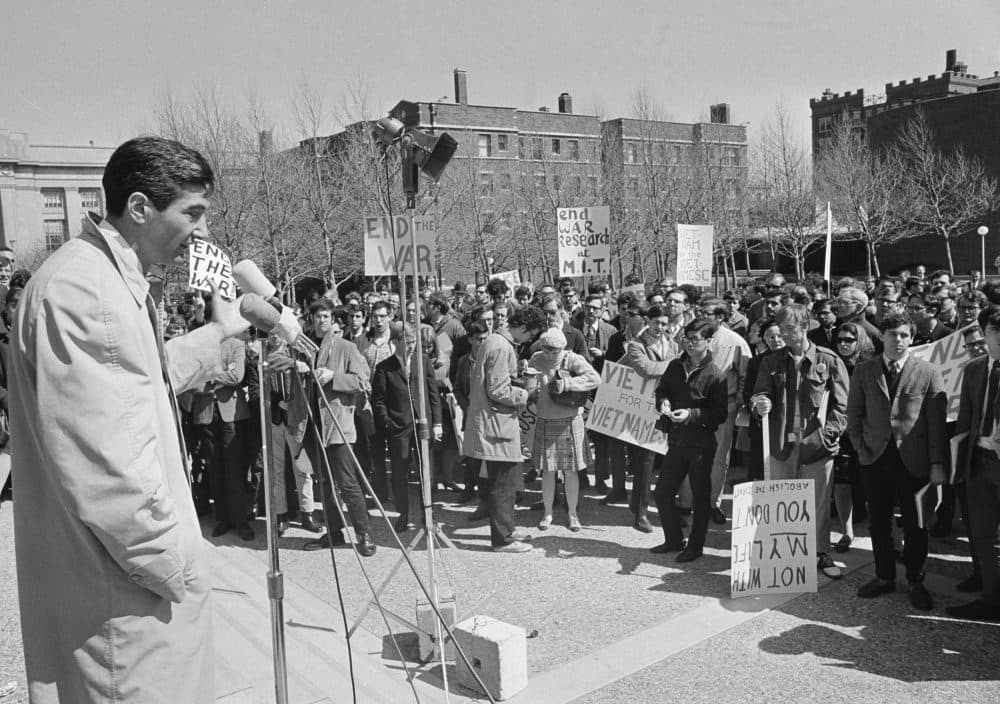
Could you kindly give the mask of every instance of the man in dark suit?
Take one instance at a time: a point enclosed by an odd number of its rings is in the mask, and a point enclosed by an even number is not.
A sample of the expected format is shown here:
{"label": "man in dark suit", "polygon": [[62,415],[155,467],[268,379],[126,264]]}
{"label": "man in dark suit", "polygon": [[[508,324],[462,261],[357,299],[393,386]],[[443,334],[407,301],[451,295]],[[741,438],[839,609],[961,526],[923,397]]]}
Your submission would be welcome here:
{"label": "man in dark suit", "polygon": [[837,326],[837,314],[831,301],[826,300],[815,303],[812,312],[818,323],[817,327],[808,331],[807,338],[815,345],[832,350],[836,350],[836,344],[834,340],[835,331]]}
{"label": "man in dark suit", "polygon": [[907,312],[915,326],[913,345],[925,344],[936,341],[950,334],[955,331],[937,320],[940,309],[940,302],[938,298],[930,294],[916,294],[909,297],[907,304]]}
{"label": "man in dark suit", "polygon": [[[605,309],[605,297],[599,293],[591,293],[582,307],[584,313],[580,328],[594,368],[600,375],[610,340],[617,332],[613,326],[603,320]],[[607,483],[610,476],[609,436],[600,433],[590,432],[590,437],[594,447],[595,485],[599,494],[607,495],[610,490]]]}
{"label": "man in dark suit", "polygon": [[[399,514],[395,527],[396,532],[403,532],[413,527],[410,521],[409,478],[411,445],[415,440],[415,422],[413,410],[419,402],[419,384],[424,383],[425,405],[425,417],[432,422],[434,441],[440,441],[443,436],[441,405],[434,369],[429,356],[422,350],[424,366],[424,380],[417,379],[415,357],[416,333],[409,323],[404,329],[403,340],[397,344],[395,354],[377,365],[372,382],[372,405],[376,424],[386,429],[389,445],[394,503]],[[420,337],[428,337],[424,331]]]}
{"label": "man in dark suit", "polygon": [[862,481],[868,500],[870,528],[877,577],[858,589],[858,597],[871,598],[895,590],[895,552],[892,534],[894,504],[898,501],[903,519],[905,561],[910,603],[917,609],[926,611],[932,608],[933,600],[922,583],[928,550],[928,528],[919,526],[914,494],[928,483],[940,484],[944,481],[947,441],[945,428],[947,400],[940,371],[929,362],[909,355],[909,348],[913,340],[914,326],[906,316],[897,314],[885,317],[880,323],[883,354],[857,365],[853,377],[847,407],[848,432],[859,459]]}
{"label": "man in dark suit", "polygon": [[972,546],[980,570],[982,591],[980,599],[947,609],[948,614],[955,617],[979,620],[1000,621],[1000,554],[997,549],[996,538],[1000,520],[1000,430],[997,423],[1000,411],[1000,307],[992,306],[980,312],[978,323],[983,330],[988,355],[976,358],[965,367],[961,390],[961,399],[955,434],[968,433],[968,438],[958,458],[955,481],[966,485],[969,529]]}

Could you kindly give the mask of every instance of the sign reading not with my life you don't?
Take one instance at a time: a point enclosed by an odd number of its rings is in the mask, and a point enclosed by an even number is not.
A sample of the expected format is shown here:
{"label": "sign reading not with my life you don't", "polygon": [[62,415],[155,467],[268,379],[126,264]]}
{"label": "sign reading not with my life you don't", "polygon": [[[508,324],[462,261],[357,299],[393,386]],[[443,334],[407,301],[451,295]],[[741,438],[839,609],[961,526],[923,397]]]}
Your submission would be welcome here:
{"label": "sign reading not with my life you don't", "polygon": [[735,485],[733,491],[731,563],[731,598],[736,598],[775,593],[813,592],[817,591],[815,497],[812,479],[795,479],[746,482]]}
{"label": "sign reading not with my life you don't", "polygon": [[436,217],[424,215],[405,216],[400,214],[391,220],[384,216],[369,216],[362,219],[365,261],[365,275],[370,276],[391,276],[411,274],[414,253],[411,241],[411,228],[416,236],[416,258],[419,276],[433,275],[436,246],[437,224]]}
{"label": "sign reading not with my life you don't", "polygon": [[557,231],[558,235],[559,277],[606,276],[610,270],[610,208],[606,206],[557,208]]}
{"label": "sign reading not with my life you don't", "polygon": [[223,250],[203,239],[194,238],[189,247],[189,285],[192,289],[211,292],[211,281],[217,285],[220,295],[227,300],[235,300],[236,294],[236,284],[232,274],[232,270],[230,258]]}

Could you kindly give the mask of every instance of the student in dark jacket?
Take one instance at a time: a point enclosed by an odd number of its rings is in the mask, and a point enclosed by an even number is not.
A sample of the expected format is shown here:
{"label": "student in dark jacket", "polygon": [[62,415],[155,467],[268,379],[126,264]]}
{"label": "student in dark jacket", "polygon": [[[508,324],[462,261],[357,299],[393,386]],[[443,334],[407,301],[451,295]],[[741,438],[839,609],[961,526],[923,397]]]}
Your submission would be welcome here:
{"label": "student in dark jacket", "polygon": [[429,356],[423,353],[424,377],[421,381],[416,376],[417,367],[414,355],[416,332],[409,323],[404,330],[405,344],[396,344],[396,353],[377,364],[372,381],[372,402],[376,425],[385,429],[389,442],[390,459],[394,502],[399,515],[395,525],[396,532],[403,532],[411,528],[410,518],[409,477],[411,444],[415,441],[415,424],[413,410],[419,402],[419,384],[423,383],[426,401],[425,416],[432,423],[434,441],[440,441],[443,436],[440,396],[437,391],[437,382]]}
{"label": "student in dark jacket", "polygon": [[[702,556],[711,505],[711,468],[717,445],[715,431],[728,417],[728,389],[725,375],[713,363],[708,343],[717,330],[715,321],[700,319],[685,325],[682,341],[684,353],[670,362],[656,389],[656,404],[668,428],[669,448],[654,494],[664,533],[664,543],[650,550],[656,554],[679,551],[676,562],[689,562]],[[690,477],[693,500],[693,520],[689,539],[685,546],[680,515],[675,505],[675,496],[686,475]]]}

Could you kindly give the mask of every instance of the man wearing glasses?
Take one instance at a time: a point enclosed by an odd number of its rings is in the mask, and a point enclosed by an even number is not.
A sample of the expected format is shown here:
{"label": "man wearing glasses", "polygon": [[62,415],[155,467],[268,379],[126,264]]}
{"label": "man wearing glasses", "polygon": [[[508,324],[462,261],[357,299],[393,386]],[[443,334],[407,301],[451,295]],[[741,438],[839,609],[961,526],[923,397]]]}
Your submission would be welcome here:
{"label": "man wearing glasses", "polygon": [[900,298],[900,294],[896,291],[894,287],[888,287],[880,290],[876,299],[876,303],[875,320],[876,324],[880,324],[882,320],[890,315],[905,313],[905,302]]}
{"label": "man wearing glasses", "polygon": [[845,365],[835,353],[810,343],[806,333],[810,318],[808,310],[799,304],[791,304],[779,310],[776,319],[786,347],[763,357],[751,402],[753,411],[760,417],[770,416],[771,479],[813,479],[815,492],[818,569],[829,578],[842,578],[842,572],[829,555],[830,541],[830,513],[833,460],[839,448],[839,440],[846,428],[846,409],[849,381]]}
{"label": "man wearing glasses", "polygon": [[913,340],[914,346],[933,342],[942,338],[954,331],[938,321],[937,315],[940,311],[940,302],[938,298],[930,294],[916,294],[910,296],[907,303],[907,313],[915,325],[916,331]]}
{"label": "man wearing glasses", "polygon": [[[590,355],[594,369],[600,374],[605,360],[605,354],[611,339],[617,332],[614,327],[602,320],[605,310],[605,299],[601,293],[591,293],[584,304],[583,334],[586,346]],[[595,485],[599,493],[606,495],[610,490],[607,484],[610,474],[609,436],[591,431],[590,436],[594,446]]]}
{"label": "man wearing glasses", "polygon": [[977,319],[980,311],[988,306],[988,300],[982,292],[978,290],[971,290],[963,293],[957,302],[958,320],[959,327],[965,327],[977,324]]}

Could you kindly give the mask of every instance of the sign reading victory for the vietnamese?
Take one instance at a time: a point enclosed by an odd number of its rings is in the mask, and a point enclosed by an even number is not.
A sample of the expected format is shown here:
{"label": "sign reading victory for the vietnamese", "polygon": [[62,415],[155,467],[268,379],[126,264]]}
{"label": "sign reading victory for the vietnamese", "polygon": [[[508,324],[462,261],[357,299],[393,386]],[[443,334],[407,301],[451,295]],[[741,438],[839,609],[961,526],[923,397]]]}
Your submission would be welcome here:
{"label": "sign reading victory for the vietnamese", "polygon": [[517,269],[508,271],[494,273],[490,278],[493,279],[498,279],[506,283],[510,291],[513,291],[516,287],[521,285],[520,273]]}
{"label": "sign reading victory for the vietnamese", "polygon": [[598,389],[586,423],[586,428],[662,454],[667,453],[667,435],[655,427],[659,416],[655,406],[655,389],[659,379],[643,377],[630,367],[608,361],[603,366],[601,383]]}
{"label": "sign reading victory for the vietnamese", "polygon": [[941,371],[945,390],[948,399],[947,414],[947,421],[952,422],[957,420],[961,387],[965,366],[973,359],[965,348],[962,329],[931,343],[910,348],[910,352],[914,357],[926,360]]}
{"label": "sign reading victory for the vietnamese", "polygon": [[[416,255],[419,276],[432,275],[434,271],[437,223],[434,216],[401,216],[395,216],[391,223],[388,217],[380,216],[364,217],[362,224],[365,259],[365,274],[369,276],[394,276],[399,274],[406,275],[412,273],[413,249],[411,245],[411,226],[416,234]],[[393,229],[390,224],[394,224],[395,247],[393,241]]]}
{"label": "sign reading victory for the vietnamese", "polygon": [[699,286],[709,286],[711,282],[711,277],[713,254],[714,226],[691,225],[677,224],[676,277],[676,285],[693,284]]}
{"label": "sign reading victory for the vietnamese", "polygon": [[610,270],[610,208],[606,206],[594,206],[575,208],[557,208],[558,249],[559,263],[559,277],[605,276]]}
{"label": "sign reading victory for the vietnamese", "polygon": [[731,597],[736,598],[773,593],[815,592],[817,588],[815,513],[813,479],[796,479],[746,482],[735,485],[733,491],[731,563]]}
{"label": "sign reading victory for the vietnamese", "polygon": [[236,284],[232,274],[232,270],[230,258],[223,250],[203,239],[193,237],[189,249],[189,286],[193,289],[210,292],[212,281],[216,284],[222,297],[228,300],[234,300],[236,296]]}

